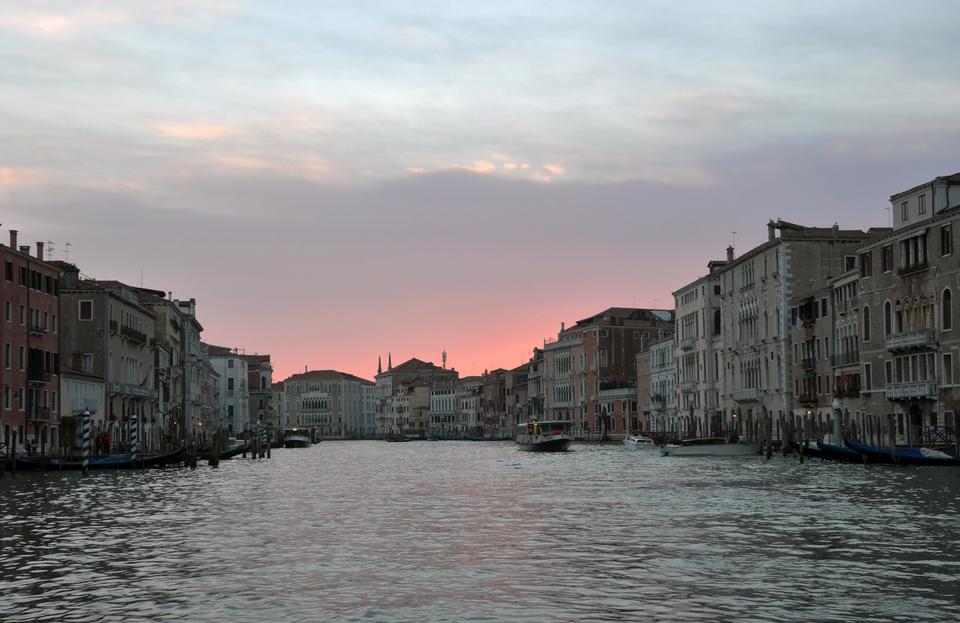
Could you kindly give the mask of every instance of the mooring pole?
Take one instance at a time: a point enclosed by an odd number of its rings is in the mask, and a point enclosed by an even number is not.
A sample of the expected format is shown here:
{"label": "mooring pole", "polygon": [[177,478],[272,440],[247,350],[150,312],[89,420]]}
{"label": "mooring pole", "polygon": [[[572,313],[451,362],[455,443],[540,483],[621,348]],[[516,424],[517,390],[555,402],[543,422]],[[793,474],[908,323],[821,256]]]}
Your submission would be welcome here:
{"label": "mooring pole", "polygon": [[85,409],[82,416],[81,435],[81,467],[83,475],[87,475],[89,471],[89,462],[91,446],[90,425],[91,414],[89,409]]}

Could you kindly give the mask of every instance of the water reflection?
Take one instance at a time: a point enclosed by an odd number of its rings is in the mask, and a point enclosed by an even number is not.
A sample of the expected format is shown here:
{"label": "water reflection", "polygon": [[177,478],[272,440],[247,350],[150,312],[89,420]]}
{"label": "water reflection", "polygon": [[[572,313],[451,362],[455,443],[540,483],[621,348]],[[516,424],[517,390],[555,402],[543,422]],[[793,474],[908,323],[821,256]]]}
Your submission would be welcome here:
{"label": "water reflection", "polygon": [[96,473],[84,480],[74,473],[24,474],[0,479],[0,621],[199,621],[324,620],[395,621],[744,620],[773,621],[960,620],[955,588],[960,550],[960,470],[846,465],[788,460],[659,458],[616,447],[579,446],[565,456],[520,453],[509,444],[326,442],[310,449],[276,451],[271,461],[233,460],[213,469]]}

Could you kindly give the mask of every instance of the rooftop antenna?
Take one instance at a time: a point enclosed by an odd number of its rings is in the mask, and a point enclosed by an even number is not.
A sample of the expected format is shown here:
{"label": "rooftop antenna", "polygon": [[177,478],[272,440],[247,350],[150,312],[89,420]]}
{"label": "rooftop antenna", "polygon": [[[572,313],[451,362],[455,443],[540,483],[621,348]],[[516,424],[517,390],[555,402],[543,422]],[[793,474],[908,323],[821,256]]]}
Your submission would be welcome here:
{"label": "rooftop antenna", "polygon": [[54,259],[54,251],[55,249],[53,241],[47,240],[47,261],[50,261]]}
{"label": "rooftop antenna", "polygon": [[64,255],[64,261],[68,263],[69,263],[69,259],[70,247],[73,245],[68,241],[69,242],[65,242]]}

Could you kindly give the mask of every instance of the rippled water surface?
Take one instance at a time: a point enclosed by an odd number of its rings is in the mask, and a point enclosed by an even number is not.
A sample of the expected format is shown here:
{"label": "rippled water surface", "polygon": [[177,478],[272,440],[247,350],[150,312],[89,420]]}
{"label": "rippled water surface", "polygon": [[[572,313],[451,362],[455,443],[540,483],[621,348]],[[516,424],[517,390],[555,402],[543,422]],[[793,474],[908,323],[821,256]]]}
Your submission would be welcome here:
{"label": "rippled water surface", "polygon": [[577,446],[567,454],[541,455],[519,452],[511,444],[456,442],[327,442],[309,449],[276,450],[270,460],[235,459],[211,468],[119,472],[20,474],[0,478],[0,621],[614,621],[958,621],[960,612],[960,469],[859,466],[787,459],[706,459],[650,456],[620,447]]}

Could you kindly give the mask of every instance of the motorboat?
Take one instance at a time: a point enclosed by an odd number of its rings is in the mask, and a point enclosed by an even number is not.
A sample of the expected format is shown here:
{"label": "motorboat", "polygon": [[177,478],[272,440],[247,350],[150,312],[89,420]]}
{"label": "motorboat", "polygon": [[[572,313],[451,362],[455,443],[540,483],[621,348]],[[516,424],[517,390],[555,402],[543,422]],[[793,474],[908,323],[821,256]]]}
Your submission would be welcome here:
{"label": "motorboat", "polygon": [[656,442],[651,438],[641,435],[630,435],[623,440],[624,445],[632,449],[639,450],[656,450],[658,447]]}
{"label": "motorboat", "polygon": [[309,431],[303,429],[294,428],[285,430],[283,444],[285,448],[305,448],[311,446],[311,437]]}
{"label": "motorboat", "polygon": [[566,451],[572,441],[572,436],[571,432],[572,422],[563,420],[538,421],[534,420],[527,423],[525,427],[519,427],[515,440],[516,444],[523,450],[539,452],[559,452]]}
{"label": "motorboat", "polygon": [[684,439],[678,444],[667,444],[661,450],[662,456],[747,456],[760,454],[761,448],[760,444],[744,443],[740,442],[739,437],[735,435],[729,438],[721,437],[705,437]]}

